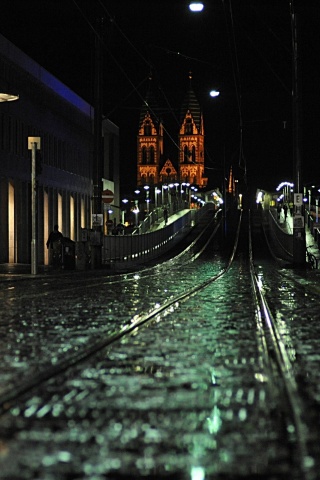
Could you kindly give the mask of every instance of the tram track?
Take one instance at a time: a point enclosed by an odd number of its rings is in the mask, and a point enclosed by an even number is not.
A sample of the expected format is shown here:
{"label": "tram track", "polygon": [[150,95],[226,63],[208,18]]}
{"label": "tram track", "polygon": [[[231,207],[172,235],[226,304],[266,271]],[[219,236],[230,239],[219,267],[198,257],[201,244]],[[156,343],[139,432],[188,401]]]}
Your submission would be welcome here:
{"label": "tram track", "polygon": [[[294,445],[295,455],[295,468],[299,470],[299,479],[304,480],[314,480],[312,468],[312,458],[308,451],[307,440],[308,435],[307,426],[304,422],[302,416],[303,406],[301,401],[292,366],[276,322],[272,315],[270,306],[267,301],[257,273],[254,264],[251,233],[249,228],[248,236],[249,242],[249,252],[250,274],[254,303],[258,347],[260,352],[261,368],[264,373],[264,380],[277,387],[275,395],[286,424],[288,433],[288,442]],[[238,251],[240,231],[242,227],[242,213],[241,211],[235,234],[235,238],[232,250],[226,266],[213,276],[176,295],[172,296],[155,307],[141,312],[133,317],[119,330],[112,335],[94,342],[85,348],[67,355],[56,364],[40,371],[37,375],[23,381],[20,385],[0,396],[0,414],[8,412],[17,401],[47,381],[60,375],[72,367],[86,361],[100,351],[111,347],[125,337],[129,336],[156,321],[158,324],[161,319],[175,312],[180,306],[228,273]],[[187,260],[187,263],[196,261],[209,245],[214,235],[209,235],[201,248]],[[147,276],[162,275],[161,265],[138,273]],[[132,273],[126,281],[132,281],[137,273]],[[122,280],[118,278],[110,281],[118,284]],[[177,262],[177,270],[185,264]],[[246,255],[243,250],[239,255]],[[178,255],[180,262],[182,253]]]}
{"label": "tram track", "polygon": [[[4,413],[11,408],[12,404],[23,395],[50,379],[59,375],[75,365],[91,357],[101,350],[110,346],[118,341],[125,336],[130,334],[137,329],[159,317],[159,315],[164,316],[171,312],[173,307],[186,300],[209,284],[215,281],[229,269],[235,254],[237,244],[235,243],[231,256],[226,267],[220,271],[217,275],[189,289],[183,293],[170,298],[160,305],[132,317],[121,329],[101,340],[95,341],[79,351],[77,350],[64,356],[56,365],[48,365],[35,375],[26,379],[13,388],[0,395],[0,415]],[[179,260],[195,247],[200,240],[206,235],[206,238],[203,246],[184,262],[175,265],[177,269],[182,268],[187,263],[195,261],[205,249],[217,232],[219,228],[219,224],[212,229],[213,224],[209,224],[205,230],[200,233],[190,245],[176,256],[166,262],[172,264]],[[144,274],[148,277],[162,275],[163,263],[160,267],[158,266],[147,268],[139,272],[139,276]],[[137,272],[130,274],[128,279],[127,274],[119,275],[116,279],[102,282],[109,285],[123,281],[136,281]],[[102,283],[100,278],[100,282],[90,284],[90,288],[95,288]],[[239,221],[238,231],[240,228],[240,223]],[[65,295],[66,291],[64,288],[63,292]],[[71,291],[76,290],[72,287]],[[208,230],[211,230],[208,236]]]}
{"label": "tram track", "polygon": [[264,369],[272,379],[272,389],[276,384],[280,392],[278,397],[284,399],[280,407],[285,412],[287,432],[292,432],[295,438],[294,442],[295,446],[295,464],[300,473],[300,478],[306,480],[315,478],[312,469],[314,465],[314,461],[308,450],[308,428],[303,418],[303,412],[304,408],[296,381],[292,365],[284,342],[263,290],[263,287],[255,270],[252,248],[252,236],[249,232],[249,241],[250,271],[254,297],[256,306],[256,318],[258,330],[258,339],[263,360]]}

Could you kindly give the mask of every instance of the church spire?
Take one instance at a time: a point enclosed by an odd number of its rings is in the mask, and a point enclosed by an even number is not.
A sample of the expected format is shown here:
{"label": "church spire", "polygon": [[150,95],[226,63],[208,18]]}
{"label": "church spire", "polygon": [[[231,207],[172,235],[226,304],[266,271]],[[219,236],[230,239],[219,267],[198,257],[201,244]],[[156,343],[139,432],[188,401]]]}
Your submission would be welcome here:
{"label": "church spire", "polygon": [[203,117],[199,102],[192,87],[192,74],[190,70],[189,75],[189,88],[183,101],[180,113],[179,151],[179,171],[180,181],[196,184],[201,187],[206,186],[208,180],[204,176],[204,138]]}
{"label": "church spire", "polygon": [[203,126],[202,123],[202,114],[200,106],[194,91],[192,87],[192,74],[190,70],[189,75],[189,88],[186,94],[183,102],[180,113],[180,125],[184,121],[185,115],[189,112],[192,116],[194,120],[196,126],[199,132],[201,131]]}
{"label": "church spire", "polygon": [[152,77],[150,73],[149,82],[146,95],[141,108],[140,113],[139,129],[137,139],[137,158],[138,162],[137,169],[137,185],[148,185],[157,184],[159,181],[159,176],[160,164],[163,154],[163,128],[160,117],[160,110],[153,89]]}
{"label": "church spire", "polygon": [[155,124],[160,124],[160,111],[159,106],[154,93],[152,75],[150,71],[149,78],[149,82],[145,98],[142,105],[140,112],[140,120],[139,125],[140,125],[148,112],[149,114]]}

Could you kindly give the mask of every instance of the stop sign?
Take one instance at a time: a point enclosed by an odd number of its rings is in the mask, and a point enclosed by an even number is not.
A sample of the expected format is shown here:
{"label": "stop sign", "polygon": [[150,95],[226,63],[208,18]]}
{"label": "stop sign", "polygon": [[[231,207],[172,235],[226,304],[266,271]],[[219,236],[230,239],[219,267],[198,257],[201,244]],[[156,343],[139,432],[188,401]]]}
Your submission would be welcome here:
{"label": "stop sign", "polygon": [[101,197],[103,202],[106,203],[111,203],[113,201],[114,197],[114,193],[110,190],[107,189],[102,192],[102,197]]}

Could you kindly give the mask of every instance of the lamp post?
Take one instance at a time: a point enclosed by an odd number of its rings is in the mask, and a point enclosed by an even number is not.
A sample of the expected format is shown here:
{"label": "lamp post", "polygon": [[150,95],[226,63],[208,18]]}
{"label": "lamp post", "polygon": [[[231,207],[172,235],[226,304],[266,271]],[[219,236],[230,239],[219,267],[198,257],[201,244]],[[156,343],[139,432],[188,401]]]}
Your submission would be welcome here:
{"label": "lamp post", "polygon": [[318,209],[319,197],[317,197],[315,198],[316,208],[316,222],[318,225]]}
{"label": "lamp post", "polygon": [[31,250],[31,274],[37,274],[38,261],[37,260],[37,196],[36,173],[36,154],[37,150],[40,150],[40,137],[28,137],[28,150],[32,150],[31,173],[31,205],[32,227]]}
{"label": "lamp post", "polygon": [[294,163],[294,178],[295,192],[294,196],[295,200],[294,204],[293,229],[293,258],[294,266],[298,267],[302,267],[306,265],[306,240],[304,218],[302,214],[302,200],[303,196],[301,192],[302,188],[302,168],[300,116],[301,116],[299,83],[300,67],[298,45],[298,27],[297,16],[294,5],[294,0],[290,0],[290,4],[292,43],[292,57],[293,79],[293,123]]}
{"label": "lamp post", "polygon": [[[122,219],[121,219],[123,226],[125,223],[125,210],[123,210],[121,211],[122,217]],[[125,204],[123,205],[127,205],[127,204],[129,200],[126,198],[121,201]]]}
{"label": "lamp post", "polygon": [[[139,221],[138,217],[139,213],[139,201],[140,200],[136,199],[134,200],[135,204],[133,211],[135,215],[135,221],[136,227],[138,227]],[[138,189],[137,188],[134,192],[137,196],[140,195],[140,190]]]}
{"label": "lamp post", "polygon": [[168,194],[167,192],[167,197],[164,192],[165,191],[169,190],[168,189],[168,185],[162,185],[162,203],[164,206],[167,202],[168,204]]}
{"label": "lamp post", "polygon": [[[303,196],[301,192],[302,188],[302,165],[301,142],[301,121],[300,74],[300,59],[298,46],[300,47],[298,40],[298,23],[297,14],[295,6],[295,0],[290,0],[291,33],[292,51],[292,90],[293,134],[293,159],[294,181],[295,188],[294,199],[293,230],[293,258],[294,266],[301,267],[306,265],[306,241],[304,220],[303,213]],[[193,12],[201,12],[204,8],[204,3],[200,1],[189,2],[189,9]]]}
{"label": "lamp post", "polygon": [[155,208],[159,207],[158,206],[158,194],[162,192],[161,191],[158,187],[155,187]]}
{"label": "lamp post", "polygon": [[138,227],[138,215],[139,213],[138,200],[135,200],[135,206],[133,210],[133,211],[135,215],[135,226]]}
{"label": "lamp post", "polygon": [[308,192],[308,207],[310,213],[311,207],[311,189],[309,189]]}
{"label": "lamp post", "polygon": [[144,188],[146,191],[146,196],[147,210],[147,214],[149,214],[149,201],[150,203],[149,194],[149,186],[147,185],[145,185]]}

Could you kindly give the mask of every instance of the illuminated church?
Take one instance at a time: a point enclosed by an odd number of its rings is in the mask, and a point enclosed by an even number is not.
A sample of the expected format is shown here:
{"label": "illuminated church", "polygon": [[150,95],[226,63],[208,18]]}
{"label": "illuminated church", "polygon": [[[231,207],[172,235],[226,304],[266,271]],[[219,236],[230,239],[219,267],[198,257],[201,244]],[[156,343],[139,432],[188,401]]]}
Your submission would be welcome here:
{"label": "illuminated church", "polygon": [[190,84],[181,107],[178,131],[176,133],[178,137],[177,147],[177,158],[166,158],[164,151],[164,128],[158,104],[152,91],[150,82],[148,91],[140,113],[139,130],[137,138],[137,186],[146,185],[168,184],[174,182],[183,182],[196,185],[201,188],[206,187],[208,179],[204,175],[204,136],[203,115],[198,101],[192,87],[190,74]]}

